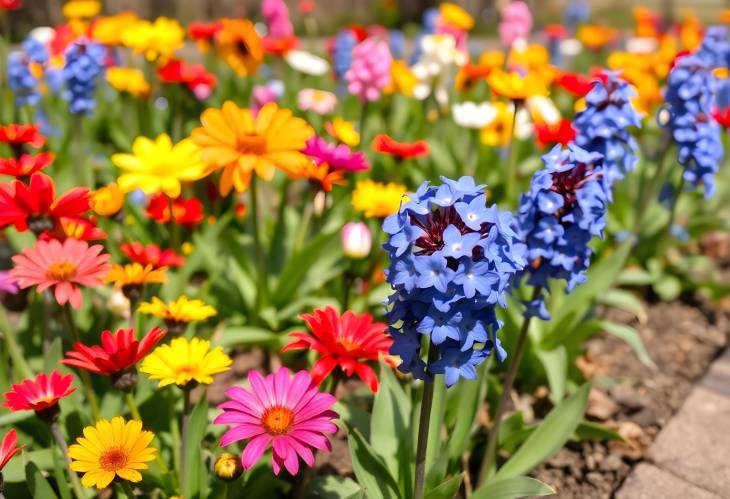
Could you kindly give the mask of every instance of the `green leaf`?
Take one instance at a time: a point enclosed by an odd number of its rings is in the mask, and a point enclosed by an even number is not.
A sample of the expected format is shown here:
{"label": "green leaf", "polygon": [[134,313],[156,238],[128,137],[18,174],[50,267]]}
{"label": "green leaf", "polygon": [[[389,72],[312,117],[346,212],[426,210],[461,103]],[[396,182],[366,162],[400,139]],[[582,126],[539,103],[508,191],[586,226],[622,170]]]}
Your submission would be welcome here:
{"label": "green leaf", "polygon": [[555,489],[538,480],[525,476],[514,476],[516,477],[503,478],[494,480],[488,483],[483,487],[475,491],[471,497],[474,499],[514,499],[532,496],[540,496],[555,495]]}
{"label": "green leaf", "polygon": [[58,498],[54,491],[37,466],[32,462],[28,462],[25,467],[25,476],[27,485],[31,493],[31,497],[40,498]]}
{"label": "green leaf", "polygon": [[590,388],[590,384],[586,383],[573,395],[561,402],[550,412],[542,423],[531,434],[525,442],[505,464],[497,471],[496,478],[514,477],[529,472],[536,466],[548,459],[560,449],[575,431],[585,412]]}
{"label": "green leaf", "polygon": [[615,288],[609,290],[598,298],[600,303],[626,311],[636,316],[640,323],[645,323],[647,320],[647,314],[644,306],[634,293],[621,289]]}
{"label": "green leaf", "polygon": [[251,326],[228,326],[223,331],[216,343],[216,344],[225,348],[238,345],[244,345],[268,343],[275,341],[279,336],[278,334],[268,330]]}
{"label": "green leaf", "polygon": [[11,459],[2,471],[3,478],[7,483],[21,482],[27,479],[25,470],[23,466],[23,461],[32,462],[42,470],[49,470],[53,469],[53,447],[29,452],[24,452],[24,459]]}
{"label": "green leaf", "polygon": [[535,349],[536,354],[545,369],[550,389],[550,396],[552,400],[559,401],[564,398],[567,384],[568,370],[568,355],[565,347],[561,345],[551,350],[544,350],[540,348]]}
{"label": "green leaf", "polygon": [[405,496],[410,495],[405,493],[412,485],[412,443],[410,439],[410,417],[412,410],[410,398],[406,396],[387,363],[381,362],[380,367],[380,380],[379,389],[374,398],[370,430],[370,443],[387,466],[392,476],[398,477],[398,481]]}
{"label": "green leaf", "polygon": [[381,459],[377,456],[372,448],[365,440],[361,433],[355,428],[350,428],[348,435],[348,441],[354,472],[360,486],[364,488],[367,499],[399,499],[399,494],[396,482]]}
{"label": "green leaf", "polygon": [[626,286],[644,286],[650,284],[654,281],[654,276],[640,267],[629,267],[620,272],[615,285]]}
{"label": "green leaf", "polygon": [[575,432],[576,439],[581,440],[614,441],[624,441],[623,437],[615,430],[607,426],[594,422],[584,420],[580,422]]}
{"label": "green leaf", "polygon": [[362,488],[353,480],[346,477],[331,475],[325,476],[318,476],[313,479],[310,486],[308,497],[324,499],[343,499],[355,496],[362,492]]}
{"label": "green leaf", "polygon": [[184,472],[182,478],[182,485],[183,497],[193,499],[198,499],[204,497],[202,488],[204,483],[200,445],[204,438],[208,423],[208,404],[207,399],[204,395],[193,409],[188,422],[185,455],[181,457]]}
{"label": "green leaf", "polygon": [[624,324],[620,324],[605,320],[601,322],[602,328],[608,333],[613,335],[625,341],[636,353],[638,358],[644,365],[655,368],[656,366],[647,351],[640,335],[637,330],[630,326]]}
{"label": "green leaf", "polygon": [[456,421],[453,428],[449,433],[449,454],[452,459],[456,459],[462,456],[466,451],[470,445],[470,439],[480,402],[485,398],[487,383],[484,382],[485,372],[491,362],[488,360],[478,367],[478,376],[476,380],[465,380],[456,387],[452,387],[452,390],[457,389],[458,405],[458,409],[456,417]]}
{"label": "green leaf", "polygon": [[682,285],[680,280],[676,276],[665,274],[658,281],[653,284],[652,288],[663,301],[671,301],[677,299],[682,290]]}
{"label": "green leaf", "polygon": [[463,474],[459,474],[447,480],[425,493],[425,499],[453,499],[457,494],[463,479]]}

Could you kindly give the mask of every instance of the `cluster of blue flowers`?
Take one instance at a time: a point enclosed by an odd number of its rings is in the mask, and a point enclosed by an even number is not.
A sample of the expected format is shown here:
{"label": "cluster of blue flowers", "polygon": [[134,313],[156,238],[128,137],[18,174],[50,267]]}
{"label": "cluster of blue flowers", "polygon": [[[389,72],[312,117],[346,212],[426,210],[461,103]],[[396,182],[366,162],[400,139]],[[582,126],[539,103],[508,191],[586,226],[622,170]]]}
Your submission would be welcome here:
{"label": "cluster of blue flowers", "polygon": [[8,86],[14,93],[17,106],[30,105],[36,105],[39,101],[41,96],[39,88],[41,73],[31,70],[32,66],[41,70],[48,60],[49,55],[43,44],[29,37],[22,44],[22,50],[16,51],[9,54],[6,66]]}
{"label": "cluster of blue flowers", "polygon": [[[534,174],[529,191],[522,196],[518,217],[518,231],[522,240],[526,243],[528,264],[519,277],[527,274],[527,283],[548,290],[548,278],[566,280],[568,293],[577,285],[585,281],[585,272],[590,264],[591,250],[588,244],[593,236],[602,237],[609,200],[601,181],[604,172],[601,153],[587,151],[572,143],[566,150],[557,145],[543,157],[544,167]],[[550,318],[544,303],[544,296],[541,291],[532,301],[527,302],[526,317],[533,316],[546,320]]]}
{"label": "cluster of blue flowers", "polygon": [[711,69],[720,68],[725,68],[730,67],[730,42],[728,39],[728,29],[724,26],[711,26],[706,31],[700,48],[697,50],[696,55],[704,60]]}
{"label": "cluster of blue flowers", "polygon": [[600,153],[603,158],[604,173],[602,181],[608,200],[612,199],[612,185],[615,180],[623,178],[625,174],[635,168],[637,161],[636,152],[638,145],[629,132],[629,127],[641,127],[641,117],[632,105],[630,100],[635,94],[634,89],[615,72],[605,72],[586,96],[586,108],[577,114],[573,122],[576,133],[575,143],[587,151]]}
{"label": "cluster of blue flowers", "polygon": [[684,168],[684,180],[694,187],[704,186],[704,197],[711,197],[715,190],[715,176],[723,155],[720,126],[711,116],[716,80],[711,71],[710,57],[696,53],[679,58],[668,77],[665,95],[666,104],[659,112],[657,118],[660,126],[669,127],[678,149],[678,161]]}
{"label": "cluster of blue flowers", "polygon": [[349,69],[352,63],[353,57],[353,50],[357,43],[357,39],[350,29],[343,29],[335,36],[333,47],[333,68],[339,80],[343,80],[345,74]]}
{"label": "cluster of blue flowers", "polygon": [[[472,177],[463,177],[456,181],[442,177],[442,186],[432,186],[425,181],[396,214],[387,217],[382,227],[389,237],[384,247],[389,252],[390,266],[385,275],[395,292],[387,300],[387,311],[393,343],[390,352],[403,360],[398,369],[419,379],[429,379],[432,374],[443,373],[447,387],[453,385],[459,378],[474,379],[476,375],[475,367],[486,359],[494,348],[500,361],[506,356],[496,335],[501,326],[494,309],[498,305],[505,306],[505,292],[514,275],[524,267],[525,245],[518,241],[513,215],[486,204],[485,185],[476,185]],[[421,357],[421,345],[426,334],[439,355],[427,365]]]}
{"label": "cluster of blue flowers", "polygon": [[106,50],[103,45],[85,40],[81,40],[69,46],[65,54],[66,61],[63,70],[63,74],[66,84],[66,97],[69,102],[69,111],[74,114],[86,114],[93,110],[95,106],[94,94],[99,77],[104,74]]}

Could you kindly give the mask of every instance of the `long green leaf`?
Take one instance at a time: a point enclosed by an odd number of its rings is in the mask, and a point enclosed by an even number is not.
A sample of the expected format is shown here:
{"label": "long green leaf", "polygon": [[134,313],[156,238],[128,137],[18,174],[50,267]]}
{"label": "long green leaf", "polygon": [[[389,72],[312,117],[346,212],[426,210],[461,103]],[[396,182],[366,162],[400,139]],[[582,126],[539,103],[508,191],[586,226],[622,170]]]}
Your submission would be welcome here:
{"label": "long green leaf", "polygon": [[26,483],[31,493],[31,497],[38,498],[44,498],[53,499],[58,497],[39,469],[33,462],[28,462],[25,467]]}
{"label": "long green leaf", "polygon": [[516,476],[507,478],[497,479],[490,482],[473,493],[472,499],[514,499],[532,496],[546,496],[555,494],[555,490],[546,484],[538,480],[525,476]]}
{"label": "long green leaf", "polygon": [[615,336],[625,341],[636,353],[640,361],[647,366],[655,368],[656,366],[647,351],[640,335],[637,330],[630,326],[623,324],[615,323],[605,320],[600,323],[606,332]]}
{"label": "long green leaf", "polygon": [[193,409],[188,423],[186,443],[186,451],[182,459],[185,472],[182,478],[183,497],[193,499],[198,499],[204,497],[202,488],[204,484],[200,444],[204,438],[208,422],[208,404],[207,399],[204,395]]}
{"label": "long green leaf", "polygon": [[361,433],[355,428],[350,428],[348,436],[348,442],[353,465],[354,472],[360,486],[364,488],[366,496],[370,499],[399,499],[398,487],[394,479],[381,459],[377,456],[372,448],[365,440]]}
{"label": "long green leaf", "polygon": [[251,326],[228,326],[223,331],[220,338],[216,344],[225,348],[238,345],[244,345],[268,343],[276,340],[280,336],[271,331],[264,329]]}
{"label": "long green leaf", "polygon": [[445,481],[434,488],[426,492],[425,499],[453,499],[456,495],[461,485],[463,479],[463,475],[459,474]]}
{"label": "long green leaf", "polygon": [[518,476],[530,471],[536,466],[548,459],[558,451],[564,445],[574,432],[581,420],[585,412],[590,388],[590,384],[584,384],[574,395],[566,399],[559,404],[549,413],[545,419],[510,459],[498,470],[496,477],[501,478]]}

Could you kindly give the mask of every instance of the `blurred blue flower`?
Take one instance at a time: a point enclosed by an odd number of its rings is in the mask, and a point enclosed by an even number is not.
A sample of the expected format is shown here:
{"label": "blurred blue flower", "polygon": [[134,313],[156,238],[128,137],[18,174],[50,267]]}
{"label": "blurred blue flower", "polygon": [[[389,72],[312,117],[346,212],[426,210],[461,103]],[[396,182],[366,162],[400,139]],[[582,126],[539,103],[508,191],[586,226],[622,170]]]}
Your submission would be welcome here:
{"label": "blurred blue flower", "polygon": [[575,33],[578,24],[587,22],[590,18],[591,10],[590,6],[586,0],[571,0],[565,8],[564,17],[564,23],[566,27],[571,33]]}
{"label": "blurred blue flower", "polygon": [[343,80],[345,74],[349,69],[352,63],[353,57],[352,51],[357,43],[357,40],[354,34],[348,29],[342,30],[336,35],[333,48],[333,67],[338,79]]}
{"label": "blurred blue flower", "polygon": [[405,36],[403,32],[399,30],[391,30],[389,33],[389,47],[392,55],[394,59],[403,59],[405,55],[405,42],[406,44]]}
{"label": "blurred blue flower", "polygon": [[[526,275],[528,284],[541,287],[543,291],[549,289],[548,279],[561,279],[566,281],[568,292],[585,280],[585,272],[589,265],[592,251],[588,244],[593,236],[603,237],[606,211],[609,200],[601,182],[604,173],[601,153],[587,151],[572,143],[566,150],[557,145],[547,154],[543,156],[544,167],[533,175],[530,190],[522,196],[518,217],[518,229],[521,240],[526,243],[528,264],[518,277]],[[525,315],[548,319],[549,314],[544,304],[544,297],[542,292],[533,300],[525,303],[527,310]]]}
{"label": "blurred blue flower", "polygon": [[[442,177],[442,184],[436,187],[424,182],[398,212],[386,218],[382,227],[389,237],[384,246],[390,256],[390,267],[385,274],[394,291],[387,301],[387,314],[390,325],[389,330],[394,339],[391,354],[401,356],[400,370],[419,379],[427,379],[435,373],[444,373],[447,386],[452,386],[459,378],[474,379],[476,367],[495,349],[501,361],[506,355],[495,335],[502,325],[496,318],[495,307],[504,304],[504,295],[514,275],[524,267],[525,247],[517,240],[513,215],[498,210],[496,206],[486,207],[485,186],[476,184],[471,177],[463,177],[456,181]],[[421,335],[427,335],[437,352],[436,359],[428,366],[421,357]]]}
{"label": "blurred blue flower", "polygon": [[39,91],[39,80],[31,72],[29,65],[31,62],[27,54],[19,50],[9,53],[6,64],[7,82],[9,87],[14,94],[16,106],[30,105],[33,106],[39,102],[41,95]]}
{"label": "blurred blue flower", "polygon": [[82,39],[70,45],[67,49],[65,55],[66,60],[63,70],[63,76],[65,80],[70,112],[74,114],[87,114],[93,110],[95,106],[94,94],[99,77],[104,74],[104,61],[106,52],[103,45]]}

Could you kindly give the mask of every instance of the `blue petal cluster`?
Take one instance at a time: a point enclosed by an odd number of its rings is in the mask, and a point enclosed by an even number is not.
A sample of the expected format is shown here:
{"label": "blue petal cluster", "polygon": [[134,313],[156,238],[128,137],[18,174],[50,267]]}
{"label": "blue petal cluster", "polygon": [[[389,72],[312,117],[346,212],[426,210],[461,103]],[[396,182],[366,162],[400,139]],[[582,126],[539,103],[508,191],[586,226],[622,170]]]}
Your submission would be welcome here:
{"label": "blue petal cluster", "polygon": [[352,63],[353,57],[353,50],[357,43],[357,40],[354,34],[348,29],[344,29],[337,34],[334,41],[333,50],[333,67],[338,79],[343,80],[345,74],[349,69]]}
{"label": "blue petal cluster", "polygon": [[[8,86],[14,93],[17,106],[30,105],[35,105],[39,102],[41,95],[39,90],[43,67],[48,60],[48,52],[43,44],[28,37],[22,44],[22,50],[16,51],[9,54],[6,66]],[[37,68],[32,72],[31,67]]]}
{"label": "blue petal cluster", "polygon": [[[605,217],[609,200],[601,181],[604,172],[601,153],[587,151],[572,143],[566,150],[557,145],[542,158],[544,166],[533,175],[529,192],[522,195],[518,217],[518,231],[521,238],[526,244],[528,264],[518,277],[527,276],[527,283],[548,290],[548,279],[561,279],[567,282],[567,292],[571,291],[575,286],[585,281],[585,272],[590,264],[591,250],[588,244],[593,236],[602,237],[605,226]],[[549,319],[549,314],[545,306],[543,294],[539,293],[533,301],[527,302],[526,316],[535,316],[545,320]]]}
{"label": "blue petal cluster", "polygon": [[711,26],[706,31],[700,48],[697,50],[696,55],[704,60],[710,68],[723,68],[730,67],[730,42],[728,39],[728,30],[726,26]]}
{"label": "blue petal cluster", "polygon": [[701,56],[696,53],[679,58],[669,74],[665,94],[666,105],[658,111],[657,120],[660,125],[670,129],[678,150],[677,155],[679,163],[684,167],[684,180],[694,187],[704,186],[704,194],[707,199],[715,193],[715,176],[723,156],[720,126],[711,116],[716,80],[711,71],[712,67],[707,56]]}
{"label": "blue petal cluster", "polygon": [[63,76],[65,81],[70,112],[74,114],[87,114],[93,110],[95,106],[94,94],[99,77],[103,75],[105,67],[104,63],[106,51],[103,45],[82,39],[70,45],[67,49],[65,55],[65,64],[63,70]]}
{"label": "blue petal cluster", "polygon": [[[452,386],[459,378],[474,379],[476,374],[475,366],[484,361],[495,348],[500,361],[506,356],[496,335],[501,326],[496,316],[495,306],[504,306],[505,291],[514,275],[524,267],[525,246],[518,241],[512,214],[486,204],[485,185],[476,185],[472,177],[463,177],[456,181],[442,177],[442,186],[432,186],[426,181],[401,207],[399,212],[386,218],[382,227],[389,236],[384,246],[390,256],[390,267],[385,274],[394,291],[387,301],[387,315],[390,325],[389,330],[394,339],[390,352],[403,360],[398,369],[419,379],[428,379],[434,373],[444,373],[447,386]],[[438,355],[428,365],[421,357],[421,346],[424,335],[429,338]]]}
{"label": "blue petal cluster", "polygon": [[403,59],[405,55],[405,47],[406,41],[404,33],[400,30],[395,29],[389,31],[389,47],[392,55],[394,59]]}
{"label": "blue petal cluster", "polygon": [[602,180],[608,199],[612,199],[612,185],[615,180],[623,178],[625,174],[635,168],[637,161],[636,153],[638,145],[629,132],[629,127],[641,127],[641,117],[629,100],[635,95],[634,89],[615,72],[606,72],[594,83],[594,87],[586,96],[586,108],[577,114],[573,123],[576,133],[575,143],[587,151],[600,153],[603,157],[604,174]]}

